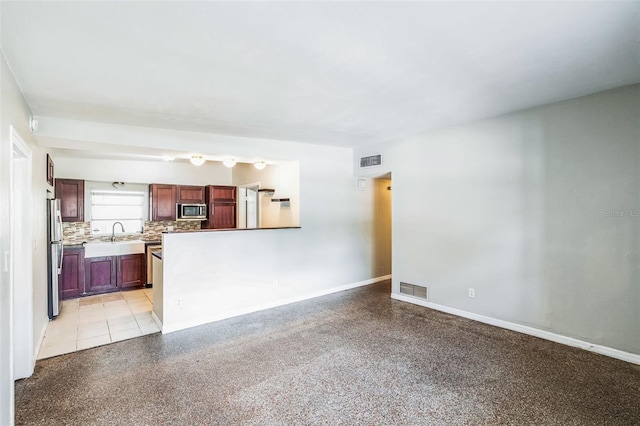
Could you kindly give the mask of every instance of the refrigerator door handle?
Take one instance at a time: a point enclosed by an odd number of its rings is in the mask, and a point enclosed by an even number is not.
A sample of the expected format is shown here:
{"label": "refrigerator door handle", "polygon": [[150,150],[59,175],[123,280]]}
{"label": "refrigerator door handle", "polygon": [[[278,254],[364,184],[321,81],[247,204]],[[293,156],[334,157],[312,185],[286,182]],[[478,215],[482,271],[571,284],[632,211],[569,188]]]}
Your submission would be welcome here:
{"label": "refrigerator door handle", "polygon": [[57,234],[59,235],[56,235],[56,239],[61,240],[62,240],[63,228],[63,223],[60,210],[56,210]]}
{"label": "refrigerator door handle", "polygon": [[58,274],[61,274],[62,264],[63,264],[64,250],[63,245],[64,244],[60,243],[55,244],[58,246],[59,250],[58,260],[57,271]]}

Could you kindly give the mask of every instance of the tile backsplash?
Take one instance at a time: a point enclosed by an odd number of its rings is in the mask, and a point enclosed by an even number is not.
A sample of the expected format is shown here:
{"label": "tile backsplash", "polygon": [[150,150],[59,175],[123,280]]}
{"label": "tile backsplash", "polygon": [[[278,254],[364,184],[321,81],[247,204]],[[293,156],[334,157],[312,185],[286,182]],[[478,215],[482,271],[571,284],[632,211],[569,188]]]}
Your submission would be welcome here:
{"label": "tile backsplash", "polygon": [[[201,228],[201,222],[197,221],[145,221],[143,227],[143,234],[138,234],[122,235],[116,234],[118,241],[133,240],[160,240],[162,232],[167,232],[169,226],[173,226],[174,231],[180,231],[197,230]],[[63,244],[67,245],[78,244],[90,241],[109,241],[111,236],[91,236],[90,222],[63,222]]]}

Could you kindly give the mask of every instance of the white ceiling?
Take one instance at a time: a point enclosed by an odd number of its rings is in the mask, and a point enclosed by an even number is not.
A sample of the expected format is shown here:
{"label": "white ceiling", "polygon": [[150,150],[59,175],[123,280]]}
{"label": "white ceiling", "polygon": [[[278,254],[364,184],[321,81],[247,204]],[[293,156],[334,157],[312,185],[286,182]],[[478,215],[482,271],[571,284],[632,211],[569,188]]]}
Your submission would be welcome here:
{"label": "white ceiling", "polygon": [[2,49],[35,115],[344,146],[355,146],[392,140],[450,125],[640,82],[640,2],[297,2],[16,2],[2,1]]}

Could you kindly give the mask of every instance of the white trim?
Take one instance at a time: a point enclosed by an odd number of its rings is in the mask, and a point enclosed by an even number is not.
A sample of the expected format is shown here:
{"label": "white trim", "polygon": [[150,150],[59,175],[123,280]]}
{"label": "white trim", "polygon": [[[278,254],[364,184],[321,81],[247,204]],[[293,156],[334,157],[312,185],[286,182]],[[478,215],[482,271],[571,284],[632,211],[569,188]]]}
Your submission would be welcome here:
{"label": "white trim", "polygon": [[158,325],[159,329],[162,330],[162,322],[159,318],[154,311],[151,311],[151,316],[154,321],[155,321],[156,325]]}
{"label": "white trim", "polygon": [[457,309],[413,298],[414,297],[392,293],[391,298],[397,300],[414,304],[447,313],[495,326],[518,332],[540,338],[562,344],[582,349],[628,362],[640,365],[640,355],[627,352],[605,346],[599,345],[547,331],[515,323]]}
{"label": "white trim", "polygon": [[[35,358],[27,359],[36,349],[34,344],[33,301],[33,234],[31,216],[27,215],[27,211],[22,212],[16,217],[16,207],[19,206],[25,210],[29,210],[33,201],[31,195],[33,184],[32,161],[33,155],[31,149],[11,124],[10,129],[11,157],[10,168],[10,216],[9,221],[11,225],[10,238],[10,260],[11,264],[10,279],[13,323],[12,350],[14,354],[13,364],[14,380],[29,377],[34,373]],[[16,279],[24,279],[24,283],[20,282],[21,286],[16,286]],[[16,235],[16,229],[22,231],[22,235]],[[14,357],[18,350],[18,358]],[[19,173],[17,180],[15,173]],[[18,311],[20,316],[15,317]],[[15,271],[20,271],[18,276]]]}
{"label": "white trim", "polygon": [[391,274],[370,279],[327,289],[278,301],[250,307],[239,309],[220,315],[212,315],[204,319],[201,318],[189,321],[173,324],[169,327],[165,326],[161,328],[163,334],[174,332],[192,327],[222,320],[251,313],[273,308],[310,299],[344,291],[363,286],[372,284],[392,278]]}
{"label": "white trim", "polygon": [[33,368],[35,368],[36,360],[37,362],[37,357],[41,348],[43,341],[45,337],[46,330],[48,326],[48,321],[43,322],[43,326],[39,335],[38,341],[36,345],[35,345],[33,357]]}
{"label": "white trim", "polygon": [[11,124],[10,129],[10,138],[12,145],[12,156],[13,154],[13,146],[17,146],[26,159],[30,159],[32,155],[31,149],[29,147],[24,141],[19,134]]}

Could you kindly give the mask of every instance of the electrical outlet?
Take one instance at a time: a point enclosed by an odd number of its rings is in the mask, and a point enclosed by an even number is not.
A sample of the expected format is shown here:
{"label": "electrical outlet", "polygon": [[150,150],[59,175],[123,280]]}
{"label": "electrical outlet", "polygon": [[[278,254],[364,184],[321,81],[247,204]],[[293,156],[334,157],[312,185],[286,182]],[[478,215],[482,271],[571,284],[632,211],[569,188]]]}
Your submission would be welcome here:
{"label": "electrical outlet", "polygon": [[174,231],[174,227],[173,226],[169,226],[167,227],[168,231],[168,232],[172,232]]}
{"label": "electrical outlet", "polygon": [[80,236],[84,236],[85,234],[85,230],[81,228],[79,229],[78,230],[78,235]]}
{"label": "electrical outlet", "polygon": [[181,307],[181,299],[176,299],[176,305],[177,307]]}
{"label": "electrical outlet", "polygon": [[475,289],[473,288],[469,288],[468,290],[468,294],[470,298],[475,298]]}
{"label": "electrical outlet", "polygon": [[274,288],[278,288],[279,287],[279,283],[278,280],[274,280],[273,282]]}

